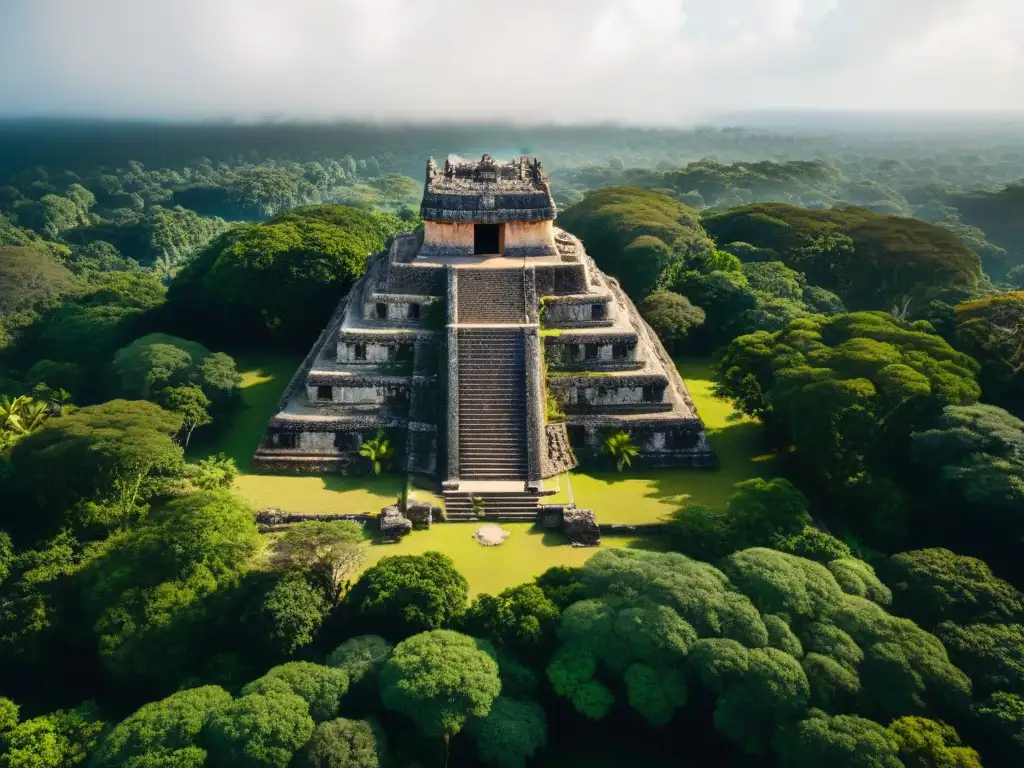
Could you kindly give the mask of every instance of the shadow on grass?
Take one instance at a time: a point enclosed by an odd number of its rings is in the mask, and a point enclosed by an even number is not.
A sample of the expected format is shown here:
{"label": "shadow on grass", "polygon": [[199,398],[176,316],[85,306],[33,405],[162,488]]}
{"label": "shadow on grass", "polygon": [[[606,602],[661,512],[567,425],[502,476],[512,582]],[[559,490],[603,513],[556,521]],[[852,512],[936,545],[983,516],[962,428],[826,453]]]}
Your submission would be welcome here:
{"label": "shadow on grass", "polygon": [[771,477],[777,473],[776,456],[765,448],[761,424],[744,419],[709,431],[708,436],[721,464],[718,469],[648,469],[619,473],[612,471],[590,471],[573,475],[574,495],[579,506],[593,508],[601,522],[631,524],[664,522],[667,516],[681,507],[698,504],[721,509],[733,493],[735,484],[753,477]]}
{"label": "shadow on grass", "polygon": [[200,458],[222,452],[235,461],[240,471],[247,473],[251,471],[251,459],[260,441],[269,420],[277,410],[279,400],[284,390],[301,361],[299,357],[270,357],[257,360],[240,358],[236,365],[243,376],[240,405],[230,417],[230,425],[214,440],[196,447],[194,458]]}

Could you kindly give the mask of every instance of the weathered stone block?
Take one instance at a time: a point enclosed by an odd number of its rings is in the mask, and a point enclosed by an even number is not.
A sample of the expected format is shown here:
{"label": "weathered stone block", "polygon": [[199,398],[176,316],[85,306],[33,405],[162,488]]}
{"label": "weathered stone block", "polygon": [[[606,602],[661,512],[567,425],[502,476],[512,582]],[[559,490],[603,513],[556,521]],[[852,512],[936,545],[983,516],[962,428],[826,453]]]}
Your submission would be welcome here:
{"label": "weathered stone block", "polygon": [[433,506],[427,502],[413,500],[408,502],[406,506],[406,516],[409,520],[414,528],[421,529],[430,528],[433,520]]}
{"label": "weathered stone block", "polygon": [[380,527],[382,543],[394,543],[411,531],[412,525],[411,521],[402,515],[397,506],[392,505],[387,507],[382,508],[380,518]]}
{"label": "weathered stone block", "polygon": [[573,506],[565,508],[563,515],[563,531],[573,546],[598,546],[601,540],[599,527],[593,510],[587,509],[580,509]]}

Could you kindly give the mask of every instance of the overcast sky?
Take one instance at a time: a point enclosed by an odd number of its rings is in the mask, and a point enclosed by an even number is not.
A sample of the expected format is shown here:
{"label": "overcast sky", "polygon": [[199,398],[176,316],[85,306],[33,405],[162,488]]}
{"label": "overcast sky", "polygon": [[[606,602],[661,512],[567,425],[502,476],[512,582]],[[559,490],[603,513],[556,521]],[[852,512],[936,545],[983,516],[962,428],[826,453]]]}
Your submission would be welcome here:
{"label": "overcast sky", "polygon": [[0,0],[0,114],[202,118],[219,117],[520,119],[527,121],[620,121],[640,123],[686,123],[724,111],[770,109],[915,110],[1024,110],[1024,0]]}

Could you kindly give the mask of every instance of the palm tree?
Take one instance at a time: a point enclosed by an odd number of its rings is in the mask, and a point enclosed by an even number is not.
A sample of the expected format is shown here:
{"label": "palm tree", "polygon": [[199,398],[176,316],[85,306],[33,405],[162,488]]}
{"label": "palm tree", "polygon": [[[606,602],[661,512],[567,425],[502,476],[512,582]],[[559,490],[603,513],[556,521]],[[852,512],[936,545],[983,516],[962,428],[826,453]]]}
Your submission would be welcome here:
{"label": "palm tree", "polygon": [[372,467],[373,474],[378,475],[393,456],[392,449],[384,431],[380,430],[372,439],[363,442],[359,451],[360,455],[370,460]]}
{"label": "palm tree", "polygon": [[613,434],[606,438],[601,448],[601,452],[609,456],[616,464],[616,468],[618,472],[622,472],[624,467],[631,466],[631,459],[639,454],[639,450],[632,444],[629,434],[623,431]]}
{"label": "palm tree", "polygon": [[26,434],[32,433],[41,427],[48,417],[49,413],[48,404],[41,400],[30,400],[22,410],[21,415],[22,426]]}
{"label": "palm tree", "polygon": [[65,389],[59,387],[56,391],[51,391],[50,398],[50,403],[54,406],[57,416],[62,416],[65,409],[72,404],[73,395]]}
{"label": "palm tree", "polygon": [[0,427],[6,432],[21,434],[25,432],[22,415],[25,407],[31,402],[31,398],[22,395],[12,399],[6,395],[1,395],[0,400]]}
{"label": "palm tree", "polygon": [[0,399],[0,428],[7,434],[19,437],[33,432],[42,426],[48,415],[47,403],[41,400],[36,400],[24,395],[13,398],[3,395]]}
{"label": "palm tree", "polygon": [[72,404],[72,394],[63,388],[53,389],[43,382],[39,382],[35,386],[33,391],[37,400],[46,401],[49,405],[49,409],[52,415],[59,416],[63,415],[64,408]]}

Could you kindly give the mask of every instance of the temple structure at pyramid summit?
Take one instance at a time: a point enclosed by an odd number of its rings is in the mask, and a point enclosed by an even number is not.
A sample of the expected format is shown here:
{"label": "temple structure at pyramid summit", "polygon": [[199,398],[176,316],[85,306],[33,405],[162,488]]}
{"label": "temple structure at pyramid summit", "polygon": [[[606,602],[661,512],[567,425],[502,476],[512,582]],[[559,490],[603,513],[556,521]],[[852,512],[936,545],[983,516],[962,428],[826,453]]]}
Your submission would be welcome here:
{"label": "temple structure at pyramid summit", "polygon": [[558,477],[579,463],[596,464],[606,435],[625,431],[639,450],[633,467],[713,467],[716,461],[693,403],[666,350],[615,280],[598,270],[579,239],[555,226],[556,210],[540,161],[524,157],[502,164],[485,155],[477,162],[450,156],[442,168],[429,159],[422,208],[423,230],[395,237],[343,299],[292,380],[255,453],[254,466],[266,471],[309,473],[366,471],[359,446],[383,429],[403,451],[400,459],[408,472],[436,477],[444,494],[448,519],[470,518],[473,496],[484,498],[488,516],[531,519],[545,496],[558,491]]}

